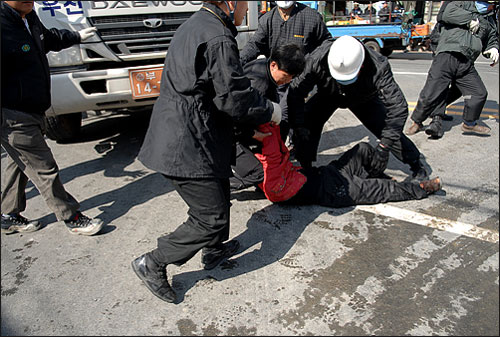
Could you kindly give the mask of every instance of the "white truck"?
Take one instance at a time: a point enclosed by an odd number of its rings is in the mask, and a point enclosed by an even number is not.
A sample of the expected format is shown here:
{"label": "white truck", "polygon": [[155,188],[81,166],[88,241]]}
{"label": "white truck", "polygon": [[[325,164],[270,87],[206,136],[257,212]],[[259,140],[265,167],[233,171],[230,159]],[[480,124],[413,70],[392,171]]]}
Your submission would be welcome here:
{"label": "white truck", "polygon": [[[76,137],[80,131],[82,120],[82,112],[90,111],[137,110],[152,106],[159,93],[161,74],[165,57],[171,40],[177,28],[195,12],[201,8],[202,1],[35,1],[35,9],[43,24],[48,28],[66,29],[76,31],[90,27],[97,27],[97,34],[83,43],[56,53],[50,52],[48,56],[51,69],[52,105],[46,112],[47,136],[53,140],[64,141]],[[258,26],[258,1],[249,1],[249,11],[245,23],[239,27],[238,43],[241,49]]]}

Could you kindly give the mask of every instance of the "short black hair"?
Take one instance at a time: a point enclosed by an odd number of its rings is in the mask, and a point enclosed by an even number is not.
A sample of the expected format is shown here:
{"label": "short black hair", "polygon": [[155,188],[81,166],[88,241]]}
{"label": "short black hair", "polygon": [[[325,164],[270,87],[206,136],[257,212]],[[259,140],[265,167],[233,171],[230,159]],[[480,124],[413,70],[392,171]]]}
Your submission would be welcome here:
{"label": "short black hair", "polygon": [[273,49],[270,58],[270,62],[275,61],[277,64],[280,70],[282,70],[293,76],[299,75],[304,70],[305,64],[305,55],[302,47],[296,44],[290,43],[279,46]]}

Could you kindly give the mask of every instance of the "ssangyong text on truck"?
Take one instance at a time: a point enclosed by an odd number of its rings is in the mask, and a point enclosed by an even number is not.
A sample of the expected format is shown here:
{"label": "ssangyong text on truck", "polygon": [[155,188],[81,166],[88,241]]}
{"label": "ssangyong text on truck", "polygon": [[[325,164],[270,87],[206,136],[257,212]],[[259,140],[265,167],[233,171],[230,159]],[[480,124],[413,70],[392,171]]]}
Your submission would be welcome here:
{"label": "ssangyong text on truck", "polygon": [[[46,111],[47,137],[60,141],[72,139],[78,135],[81,127],[82,112],[90,111],[137,110],[151,107],[159,94],[159,86],[165,56],[176,29],[201,7],[203,1],[35,1],[35,9],[43,24],[48,28],[66,29],[76,31],[90,27],[97,27],[97,34],[83,43],[57,53],[49,52],[48,57],[51,68],[52,106]],[[258,1],[249,1],[249,11],[245,23],[239,27],[238,42],[241,49],[257,28],[258,20]]]}

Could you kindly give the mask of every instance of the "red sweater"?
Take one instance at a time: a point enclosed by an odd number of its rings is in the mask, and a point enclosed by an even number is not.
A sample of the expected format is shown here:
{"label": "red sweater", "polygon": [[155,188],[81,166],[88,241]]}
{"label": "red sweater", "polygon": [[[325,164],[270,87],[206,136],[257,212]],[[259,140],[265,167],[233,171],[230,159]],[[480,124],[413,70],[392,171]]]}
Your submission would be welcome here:
{"label": "red sweater", "polygon": [[295,196],[305,183],[307,178],[297,170],[302,168],[294,166],[289,159],[290,155],[288,150],[281,138],[279,126],[268,123],[259,126],[258,131],[265,133],[272,132],[272,135],[264,138],[262,148],[262,154],[254,154],[263,165],[264,175],[264,181],[259,186],[264,192],[268,200],[275,202],[285,201]]}

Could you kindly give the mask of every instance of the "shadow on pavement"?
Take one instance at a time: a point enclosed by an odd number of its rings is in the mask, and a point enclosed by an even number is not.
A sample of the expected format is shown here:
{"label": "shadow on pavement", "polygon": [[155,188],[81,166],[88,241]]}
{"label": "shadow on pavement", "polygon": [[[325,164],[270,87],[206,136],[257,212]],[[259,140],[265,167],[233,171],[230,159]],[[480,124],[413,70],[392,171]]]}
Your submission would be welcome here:
{"label": "shadow on pavement", "polygon": [[[322,214],[328,212],[333,215],[340,215],[350,211],[354,208],[340,208],[334,209],[318,206],[290,206],[272,204],[253,214],[247,223],[247,230],[234,238],[239,241],[241,246],[239,255],[224,262],[218,267],[211,271],[201,270],[172,275],[172,285],[178,296],[178,303],[182,302],[186,293],[192,288],[197,286],[197,282],[204,280],[208,282],[225,280],[263,268],[274,263],[285,263],[282,259],[292,248],[307,226],[313,223]],[[260,244],[260,248],[254,247]]]}
{"label": "shadow on pavement", "polygon": [[394,52],[387,58],[391,59],[395,59],[414,60],[432,60],[433,57],[431,52]]}

